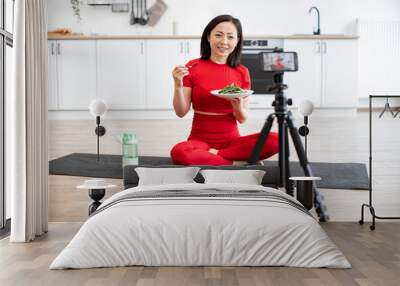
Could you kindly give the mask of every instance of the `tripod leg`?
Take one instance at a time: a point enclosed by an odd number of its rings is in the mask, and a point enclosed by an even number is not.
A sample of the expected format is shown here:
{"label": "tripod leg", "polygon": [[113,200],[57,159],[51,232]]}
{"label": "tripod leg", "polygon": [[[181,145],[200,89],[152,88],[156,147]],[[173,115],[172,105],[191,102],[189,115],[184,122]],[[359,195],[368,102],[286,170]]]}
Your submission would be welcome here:
{"label": "tripod leg", "polygon": [[250,165],[256,164],[256,163],[259,159],[262,150],[264,146],[266,140],[269,134],[272,127],[273,121],[275,116],[274,114],[270,114],[266,120],[265,124],[264,124],[256,143],[254,147],[251,155],[248,161]]}
{"label": "tripod leg", "polygon": [[[301,139],[291,117],[291,112],[289,111],[286,121],[289,128],[290,134],[292,138],[300,163],[300,164],[303,169],[305,176],[312,176],[312,171],[310,166],[302,144]],[[323,202],[323,198],[319,191],[317,190],[315,182],[313,182],[314,202],[315,209],[318,215],[321,222],[327,221],[329,218],[326,212],[326,207]]]}
{"label": "tripod leg", "polygon": [[285,144],[284,143],[285,148],[284,153],[284,163],[285,169],[284,167],[285,173],[285,178],[284,176],[285,181],[284,184],[286,191],[286,193],[292,196],[293,196],[293,185],[291,180],[289,179],[291,175],[290,168],[290,162],[289,160],[290,154],[288,128],[287,124],[284,124]]}
{"label": "tripod leg", "polygon": [[278,117],[278,122],[279,146],[278,161],[280,173],[279,182],[279,187],[285,187],[286,189],[285,181],[286,183],[286,173],[287,165],[285,164],[286,160],[286,154],[285,156],[286,150],[285,145],[287,141],[287,132],[285,132],[286,129],[284,125],[285,125],[283,118],[284,117]]}

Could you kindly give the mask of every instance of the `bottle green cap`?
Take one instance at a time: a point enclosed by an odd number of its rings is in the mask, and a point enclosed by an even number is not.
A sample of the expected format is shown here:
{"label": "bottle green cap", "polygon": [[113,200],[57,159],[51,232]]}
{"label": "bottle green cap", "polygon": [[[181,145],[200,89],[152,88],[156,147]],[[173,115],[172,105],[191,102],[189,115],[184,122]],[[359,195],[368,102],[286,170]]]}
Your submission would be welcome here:
{"label": "bottle green cap", "polygon": [[134,134],[124,133],[123,134],[122,139],[122,143],[125,144],[132,144],[135,138],[135,135]]}

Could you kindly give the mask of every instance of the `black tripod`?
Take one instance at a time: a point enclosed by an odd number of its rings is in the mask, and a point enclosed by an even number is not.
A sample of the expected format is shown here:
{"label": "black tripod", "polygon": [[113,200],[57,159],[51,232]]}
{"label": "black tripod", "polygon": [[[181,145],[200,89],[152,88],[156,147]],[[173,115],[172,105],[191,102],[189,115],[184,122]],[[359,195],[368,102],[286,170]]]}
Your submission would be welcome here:
{"label": "black tripod", "polygon": [[[312,171],[308,162],[297,128],[294,126],[291,112],[287,110],[287,105],[292,105],[292,100],[286,98],[282,91],[288,87],[283,82],[283,72],[274,73],[274,85],[269,88],[269,91],[275,93],[275,99],[272,105],[275,112],[268,116],[253,150],[248,162],[250,164],[254,164],[259,160],[259,156],[272,127],[274,119],[277,117],[279,138],[279,163],[280,175],[279,186],[285,188],[287,193],[293,196],[293,185],[289,179],[290,175],[289,154],[289,149],[288,130],[292,139],[302,168],[306,177],[312,177]],[[330,219],[326,213],[326,206],[322,203],[323,198],[316,188],[315,183],[313,183],[313,187],[314,207],[322,223]]]}

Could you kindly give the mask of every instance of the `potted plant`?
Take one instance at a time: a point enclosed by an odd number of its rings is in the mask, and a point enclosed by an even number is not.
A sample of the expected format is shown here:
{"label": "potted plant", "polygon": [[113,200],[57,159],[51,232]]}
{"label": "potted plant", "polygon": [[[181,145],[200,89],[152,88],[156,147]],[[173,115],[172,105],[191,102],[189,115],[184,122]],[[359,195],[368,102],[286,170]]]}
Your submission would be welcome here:
{"label": "potted plant", "polygon": [[80,6],[82,3],[82,1],[78,0],[70,0],[71,5],[74,13],[74,16],[76,16],[79,23],[82,20],[80,14]]}

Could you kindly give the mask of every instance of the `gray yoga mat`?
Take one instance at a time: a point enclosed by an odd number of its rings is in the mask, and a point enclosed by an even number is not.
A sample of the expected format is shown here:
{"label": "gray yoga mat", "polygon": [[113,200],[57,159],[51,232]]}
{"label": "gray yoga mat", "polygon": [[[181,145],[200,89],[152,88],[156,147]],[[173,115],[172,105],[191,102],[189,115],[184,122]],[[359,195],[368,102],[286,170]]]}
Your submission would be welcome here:
{"label": "gray yoga mat", "polygon": [[[121,155],[101,155],[98,163],[96,154],[73,153],[63,157],[49,161],[49,171],[50,175],[60,175],[105,178],[123,179],[122,160]],[[368,190],[368,176],[365,164],[359,163],[334,163],[312,162],[311,165],[314,175],[323,178],[316,183],[319,188],[337,189],[353,189]],[[171,159],[167,157],[143,156],[139,156],[139,164],[145,166],[172,165]],[[303,172],[298,162],[291,162],[291,176],[302,176]],[[272,173],[275,177],[278,173],[277,161],[264,161],[264,166],[266,166],[266,170],[275,170]]]}

